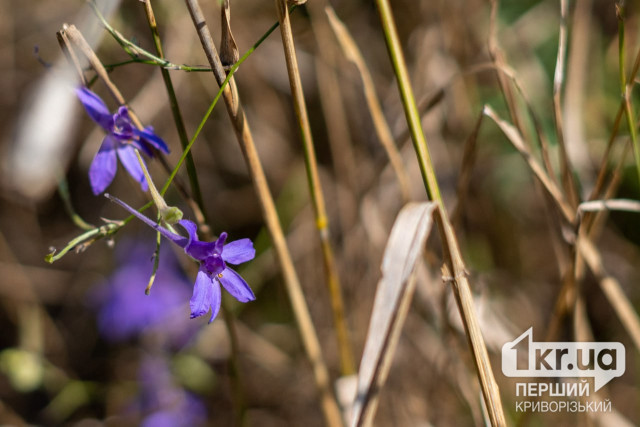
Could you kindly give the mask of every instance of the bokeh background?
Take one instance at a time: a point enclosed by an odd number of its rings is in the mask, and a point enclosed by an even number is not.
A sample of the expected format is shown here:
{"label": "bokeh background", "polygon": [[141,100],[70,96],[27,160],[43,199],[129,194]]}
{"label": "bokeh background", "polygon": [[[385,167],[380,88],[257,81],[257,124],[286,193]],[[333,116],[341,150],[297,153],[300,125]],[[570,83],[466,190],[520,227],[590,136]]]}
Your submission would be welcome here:
{"label": "bokeh background", "polygon": [[[110,239],[98,240],[50,265],[43,260],[53,247],[59,250],[82,232],[70,219],[58,186],[66,183],[72,207],[88,223],[125,218],[124,210],[91,192],[86,172],[104,134],[85,114],[59,64],[64,62],[55,35],[64,23],[76,24],[95,43],[95,50],[105,65],[130,58],[99,24],[83,1],[0,1],[0,118],[2,174],[0,199],[0,423],[8,425],[233,425],[237,396],[232,377],[239,375],[247,411],[246,426],[323,425],[310,367],[303,352],[282,280],[263,226],[257,197],[224,108],[218,105],[192,150],[213,234],[227,231],[233,240],[248,237],[255,241],[258,258],[239,269],[257,295],[257,301],[241,306],[228,299],[236,318],[240,350],[239,373],[229,367],[230,345],[223,320],[207,325],[208,316],[190,321],[188,303],[197,266],[164,242],[158,279],[149,297],[144,295],[155,247],[154,232],[135,220]],[[562,282],[555,245],[562,231],[551,227],[545,201],[524,161],[494,124],[485,119],[476,138],[477,151],[466,199],[456,227],[468,267],[481,323],[510,425],[615,425],[579,414],[517,414],[514,382],[500,372],[500,347],[533,326],[536,341],[544,338]],[[356,359],[362,353],[386,239],[404,199],[367,109],[359,73],[341,52],[323,14],[323,1],[292,13],[294,32],[332,233]],[[453,211],[465,145],[485,104],[509,117],[495,71],[487,67],[491,4],[486,1],[397,1],[392,5],[418,100],[435,102],[424,110],[423,124],[444,198]],[[450,289],[441,281],[438,239],[429,240],[430,253],[418,270],[418,287],[380,403],[375,425],[477,425],[483,422],[476,375]],[[319,245],[305,179],[304,166],[279,33],[273,33],[241,67],[235,77],[256,142],[333,379],[338,377],[338,357]],[[590,193],[619,105],[618,26],[613,1],[584,1],[570,3],[568,57],[563,95],[565,135],[581,194]],[[552,98],[560,20],[558,1],[508,1],[499,2],[496,39],[554,149],[556,145]],[[409,177],[411,200],[426,200],[374,3],[369,1],[331,1],[362,51]],[[627,348],[626,373],[605,388],[619,422],[639,423],[638,352],[592,275],[587,274],[580,286],[595,341],[621,341]],[[181,149],[158,68],[133,64],[112,69],[110,76],[138,115],[171,145],[170,164],[177,163]],[[611,213],[597,242],[606,269],[618,279],[636,311],[640,303],[640,231],[637,213]],[[166,55],[173,63],[203,65],[207,62],[183,2],[153,1]],[[193,133],[218,89],[211,73],[171,71],[189,136]],[[232,0],[232,31],[242,54],[278,19],[272,2]],[[126,0],[110,6],[109,21],[127,38],[151,51],[153,46],[141,1]],[[139,208],[148,199],[121,169],[108,191]],[[638,47],[638,8],[629,2],[626,19],[628,70]],[[640,189],[632,159],[629,155],[616,196],[637,199]],[[219,4],[202,2],[214,36],[219,41]],[[572,340],[572,317],[566,317],[556,340]],[[339,94],[344,114],[323,106],[329,94]],[[167,201],[194,215],[175,190],[168,191]],[[330,66],[339,80],[331,87],[322,79],[323,67]],[[149,165],[157,183],[163,183],[167,173],[154,162]],[[93,87],[113,110],[117,106],[99,82]],[[627,134],[623,126],[615,151],[619,156]],[[342,134],[334,133],[336,120],[344,125]]]}

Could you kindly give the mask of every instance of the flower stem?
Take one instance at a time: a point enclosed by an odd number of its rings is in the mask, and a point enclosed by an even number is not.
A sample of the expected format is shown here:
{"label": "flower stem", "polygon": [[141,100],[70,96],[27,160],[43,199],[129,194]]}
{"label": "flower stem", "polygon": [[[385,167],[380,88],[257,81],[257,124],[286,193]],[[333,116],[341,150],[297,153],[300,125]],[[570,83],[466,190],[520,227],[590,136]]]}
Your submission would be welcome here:
{"label": "flower stem", "polygon": [[252,54],[259,45],[263,43],[270,34],[278,27],[279,23],[277,22],[263,34],[263,35],[239,60],[236,64],[234,64],[228,72],[217,93],[195,131],[193,136],[183,151],[181,157],[168,178],[160,192],[161,195],[164,195],[190,151],[192,147],[218,102],[230,80],[243,62]]}
{"label": "flower stem", "polygon": [[85,221],[75,210],[71,201],[71,197],[69,192],[68,183],[64,175],[60,174],[58,178],[58,192],[63,202],[68,214],[71,218],[75,225],[82,229],[86,231],[93,230],[95,226]]}
{"label": "flower stem", "polygon": [[[93,8],[94,12],[105,28],[132,58],[133,62],[143,62],[150,63],[161,66],[164,69],[171,70],[194,71],[210,71],[210,69],[205,69],[202,67],[195,67],[184,65],[175,64],[160,56],[155,55],[140,47],[133,42],[127,39],[118,31],[110,25],[95,3],[95,0],[90,0],[88,4]],[[146,57],[150,61],[140,61],[138,55]]]}
{"label": "flower stem", "polygon": [[331,303],[337,337],[341,363],[341,370],[343,375],[349,375],[355,372],[353,358],[345,316],[342,292],[334,256],[329,237],[329,223],[323,194],[318,173],[318,169],[313,140],[303,92],[302,86],[286,0],[275,0],[279,19],[282,40],[296,116],[299,124],[303,145],[308,184],[314,210],[316,225],[319,232],[327,282],[331,298]]}
{"label": "flower stem", "polygon": [[[169,72],[170,71],[163,67],[160,70],[165,85],[169,100],[171,110],[179,137],[183,150],[188,146],[189,140],[171,78]],[[193,158],[189,151],[186,158],[186,167],[192,194],[203,216],[203,221],[207,223],[207,217],[200,187]],[[159,58],[164,59],[162,44],[159,34],[155,17],[151,4],[151,0],[144,1],[145,11],[154,42],[155,49]]]}

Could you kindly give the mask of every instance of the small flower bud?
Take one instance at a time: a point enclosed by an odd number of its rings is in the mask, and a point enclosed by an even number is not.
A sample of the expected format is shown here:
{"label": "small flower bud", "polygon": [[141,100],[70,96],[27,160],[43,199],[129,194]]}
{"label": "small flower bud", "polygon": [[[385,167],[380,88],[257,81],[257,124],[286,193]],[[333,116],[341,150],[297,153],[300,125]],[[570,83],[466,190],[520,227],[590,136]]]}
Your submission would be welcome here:
{"label": "small flower bud", "polygon": [[160,213],[162,220],[168,224],[175,224],[179,222],[183,217],[183,212],[178,208],[174,206],[168,207],[161,209]]}

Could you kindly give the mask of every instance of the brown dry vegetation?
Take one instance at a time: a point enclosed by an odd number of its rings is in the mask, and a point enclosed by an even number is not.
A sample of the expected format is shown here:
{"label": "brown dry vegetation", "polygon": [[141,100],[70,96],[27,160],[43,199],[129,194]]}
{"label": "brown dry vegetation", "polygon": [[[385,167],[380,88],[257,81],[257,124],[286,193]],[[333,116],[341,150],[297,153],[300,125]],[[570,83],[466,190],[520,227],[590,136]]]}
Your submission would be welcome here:
{"label": "brown dry vegetation", "polygon": [[[554,83],[560,26],[560,4],[555,1],[499,1],[496,25],[492,30],[490,1],[401,1],[392,4],[436,175],[465,260],[479,323],[498,384],[508,425],[614,425],[640,422],[638,378],[640,284],[640,235],[637,212],[612,212],[599,216],[588,242],[576,244],[578,202],[589,199],[603,162],[608,172],[622,164],[606,198],[638,199],[640,188],[624,115],[615,121],[620,102],[618,24],[614,2],[597,1],[569,2],[566,65],[554,107]],[[41,65],[65,62],[55,37],[64,22],[100,28],[83,1],[0,2],[0,120],[3,176],[0,200],[0,424],[91,425],[118,423],[128,396],[136,395],[136,367],[147,344],[142,339],[114,345],[99,337],[93,310],[86,304],[87,292],[116,267],[111,245],[130,235],[152,239],[154,232],[133,221],[112,238],[101,240],[50,265],[43,260],[50,247],[61,248],[82,232],[72,223],[56,190],[56,172],[64,171],[74,208],[83,219],[98,225],[101,218],[122,219],[125,212],[105,198],[92,196],[87,177],[88,166],[103,136],[72,98],[50,103],[44,119],[69,123],[51,160],[52,170],[29,183],[34,168],[47,172],[35,162],[21,168],[15,156],[25,143],[25,127],[43,133],[50,127],[27,121],[47,95],[40,83],[57,77],[58,69]],[[345,57],[323,10],[325,1],[313,0],[290,15],[330,227],[330,235],[343,294],[352,350],[358,364],[364,347],[385,247],[393,223],[406,200],[368,108],[359,69]],[[246,426],[317,426],[325,422],[279,266],[266,233],[259,200],[227,114],[220,101],[192,149],[211,232],[255,239],[260,256],[241,270],[258,299],[235,309]],[[441,241],[435,226],[416,268],[416,289],[380,399],[374,426],[479,425],[484,423],[477,373],[449,281],[443,281]],[[287,239],[332,382],[340,376],[340,361],[321,251],[305,176],[303,155],[280,36],[277,30],[243,63],[234,77]],[[501,374],[500,347],[532,326],[535,340],[621,342],[626,347],[626,372],[597,393],[597,399],[610,399],[614,414],[524,414],[516,412],[515,380]],[[374,2],[331,1],[361,51],[407,177],[407,198],[415,202],[427,199]],[[234,425],[235,415],[229,340],[221,317],[209,326],[202,317],[197,337],[180,353],[204,362],[216,379],[197,392],[207,403],[209,425]],[[150,65],[131,64],[110,70],[110,77],[145,124],[151,124],[172,148],[168,163],[175,166],[182,151],[158,68]],[[208,64],[184,2],[153,1],[166,58],[177,64]],[[188,132],[191,136],[219,88],[210,72],[170,71]],[[241,55],[278,19],[273,2],[232,0],[232,30]],[[141,1],[123,1],[108,21],[126,37],[150,52],[154,49]],[[31,366],[23,359],[10,363],[8,353],[16,348],[38,356],[32,371],[45,373],[31,389],[22,390],[15,384],[17,366]],[[628,3],[625,20],[626,75],[631,74],[638,47],[639,8]],[[140,208],[148,199],[121,169],[108,192]],[[130,58],[105,31],[94,50],[105,65]],[[64,411],[52,405],[68,384],[75,380],[91,391],[70,397]],[[218,1],[201,4],[217,44],[220,38]],[[194,215],[174,188],[167,193],[167,201]],[[166,179],[166,172],[156,162],[149,167],[159,186]],[[537,178],[522,153],[533,159],[551,184]],[[503,130],[482,109],[488,104],[504,122]],[[175,369],[176,381],[189,387],[190,375]],[[577,200],[561,174],[567,163]],[[93,88],[113,107],[106,88],[98,82]],[[540,141],[548,143],[550,172],[545,166]],[[604,280],[614,279],[622,294],[612,294]],[[505,137],[504,128],[523,137],[519,153],[514,136]],[[183,259],[188,277],[195,277],[195,268]],[[549,196],[549,184],[558,188],[560,197]],[[561,110],[561,126],[555,119],[554,108]],[[179,178],[189,183],[184,167]],[[561,154],[563,140],[569,161]]]}

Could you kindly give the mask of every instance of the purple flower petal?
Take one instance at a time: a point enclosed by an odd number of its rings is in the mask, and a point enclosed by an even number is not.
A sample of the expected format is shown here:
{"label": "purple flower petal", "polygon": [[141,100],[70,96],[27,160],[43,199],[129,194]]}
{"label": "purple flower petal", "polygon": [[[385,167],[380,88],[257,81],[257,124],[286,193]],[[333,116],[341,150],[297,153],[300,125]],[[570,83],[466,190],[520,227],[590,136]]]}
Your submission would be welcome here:
{"label": "purple flower petal", "polygon": [[222,252],[222,257],[225,262],[237,265],[249,261],[255,257],[255,250],[250,239],[247,238],[238,240],[229,243],[224,246]]}
{"label": "purple flower petal", "polygon": [[89,173],[89,178],[93,193],[97,195],[105,191],[105,190],[114,179],[117,169],[117,162],[115,148],[117,143],[111,136],[106,136],[103,141],[99,150],[96,154],[90,166]]}
{"label": "purple flower petal", "polygon": [[227,267],[218,278],[227,291],[240,302],[246,302],[255,300],[255,296],[254,294],[244,279],[237,273],[233,270]]}
{"label": "purple flower petal", "polygon": [[215,243],[211,242],[200,242],[197,235],[197,225],[189,220],[183,219],[178,222],[187,232],[189,236],[187,243],[184,247],[186,253],[198,261],[202,261],[214,254],[215,250]]}
{"label": "purple flower petal", "polygon": [[220,254],[222,253],[223,247],[227,238],[227,234],[226,232],[222,232],[216,241],[214,242],[215,246],[215,250]]}
{"label": "purple flower petal", "polygon": [[206,314],[211,307],[212,313],[211,322],[215,317],[219,310],[221,302],[221,291],[219,286],[208,274],[202,266],[198,272],[194,288],[193,295],[190,301],[191,314],[190,318],[195,318]]}
{"label": "purple flower petal", "polygon": [[90,117],[104,129],[110,131],[113,118],[107,107],[100,97],[88,89],[83,87],[75,90],[77,95]]}
{"label": "purple flower petal", "polygon": [[208,323],[211,323],[217,316],[220,310],[221,305],[222,293],[219,285],[214,279],[211,285],[213,289],[212,299],[211,300],[211,315],[210,319]]}
{"label": "purple flower petal", "polygon": [[134,129],[134,134],[138,136],[150,145],[168,154],[169,153],[169,149],[166,143],[158,136],[153,132],[153,129],[150,125],[143,130]]}
{"label": "purple flower petal", "polygon": [[117,149],[118,156],[122,164],[130,175],[140,184],[143,192],[146,192],[148,188],[148,184],[141,166],[135,152],[133,146],[126,144],[121,144]]}
{"label": "purple flower petal", "polygon": [[188,240],[180,235],[176,234],[161,226],[144,215],[143,215],[121,200],[115,197],[108,194],[104,195],[111,200],[119,204],[132,214],[151,227],[162,234],[165,237],[169,239],[183,248],[187,245]]}

